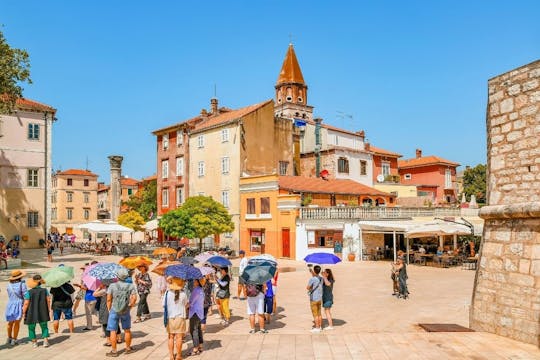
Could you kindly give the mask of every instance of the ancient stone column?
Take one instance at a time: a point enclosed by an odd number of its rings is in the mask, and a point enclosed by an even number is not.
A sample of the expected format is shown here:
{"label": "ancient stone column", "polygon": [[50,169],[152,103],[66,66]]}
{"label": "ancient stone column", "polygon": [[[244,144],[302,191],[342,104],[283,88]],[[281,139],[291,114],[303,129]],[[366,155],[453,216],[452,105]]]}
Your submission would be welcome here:
{"label": "ancient stone column", "polygon": [[487,156],[488,206],[481,208],[480,215],[485,221],[483,239],[470,312],[470,324],[473,329],[490,332],[540,346],[540,146],[540,60],[488,80],[489,92],[487,115]]}
{"label": "ancient stone column", "polygon": [[110,164],[110,177],[111,215],[111,220],[116,221],[120,212],[121,198],[121,186],[120,182],[121,178],[121,168],[123,157],[116,155],[112,155],[108,157]]}

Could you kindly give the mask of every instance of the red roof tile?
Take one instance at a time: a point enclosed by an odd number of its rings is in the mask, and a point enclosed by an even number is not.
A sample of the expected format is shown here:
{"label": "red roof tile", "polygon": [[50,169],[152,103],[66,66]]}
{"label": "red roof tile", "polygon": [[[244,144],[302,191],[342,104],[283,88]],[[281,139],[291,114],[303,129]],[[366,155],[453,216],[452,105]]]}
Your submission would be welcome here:
{"label": "red roof tile", "polygon": [[132,178],[124,177],[120,179],[121,186],[135,186],[140,182],[137,180]]}
{"label": "red roof tile", "polygon": [[269,104],[273,103],[273,100],[266,100],[266,101],[228,112],[220,114],[216,116],[211,116],[196,125],[195,130],[191,133],[201,131],[222,124],[226,123],[233,120],[239,119]]}
{"label": "red roof tile", "polygon": [[298,61],[292,44],[289,44],[289,46],[276,84],[290,83],[294,83],[305,84],[305,83]]}
{"label": "red roof tile", "polygon": [[398,168],[406,168],[419,167],[439,164],[444,165],[453,166],[457,167],[461,164],[435,156],[424,156],[426,157],[415,158],[402,160],[398,161]]}
{"label": "red roof tile", "polygon": [[398,158],[403,156],[402,155],[398,153],[393,152],[380,148],[370,145],[370,149],[373,154],[378,155],[382,155],[390,157],[394,157]]}
{"label": "red roof tile", "polygon": [[281,189],[300,192],[321,193],[339,194],[358,195],[392,196],[392,195],[354,181],[347,179],[336,179],[324,180],[321,178],[294,176],[279,176],[279,186]]}
{"label": "red roof tile", "polygon": [[16,100],[16,104],[17,108],[24,110],[25,109],[30,110],[34,110],[44,112],[51,112],[55,113],[56,109],[48,105],[32,100],[24,98],[19,98]]}
{"label": "red roof tile", "polygon": [[98,175],[91,172],[87,170],[77,169],[68,169],[68,170],[57,172],[57,175],[68,175],[81,176],[85,176],[98,177]]}
{"label": "red roof tile", "polygon": [[102,191],[106,191],[110,189],[110,186],[100,183],[98,183],[98,192]]}

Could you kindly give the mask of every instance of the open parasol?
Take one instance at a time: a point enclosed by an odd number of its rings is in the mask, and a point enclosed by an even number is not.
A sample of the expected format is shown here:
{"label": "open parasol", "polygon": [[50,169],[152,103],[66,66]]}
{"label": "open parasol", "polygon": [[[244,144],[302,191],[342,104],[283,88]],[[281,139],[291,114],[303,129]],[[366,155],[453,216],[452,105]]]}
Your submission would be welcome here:
{"label": "open parasol", "polygon": [[154,256],[160,256],[167,255],[176,254],[176,250],[172,248],[168,247],[162,247],[155,249],[152,254]]}
{"label": "open parasol", "polygon": [[183,264],[174,265],[168,266],[165,270],[165,275],[187,280],[199,279],[204,277],[199,268],[189,265]]}
{"label": "open parasol", "polygon": [[139,266],[144,265],[148,266],[152,264],[153,263],[151,259],[145,256],[131,256],[129,257],[123,258],[123,259],[119,261],[119,264],[129,269],[134,269],[138,267]]}
{"label": "open parasol", "polygon": [[58,287],[70,281],[73,277],[73,271],[71,271],[71,274],[60,267],[56,267],[48,270],[42,274],[42,277],[45,281],[46,287]]}
{"label": "open parasol", "polygon": [[179,261],[166,261],[162,263],[161,263],[154,267],[151,271],[161,276],[162,276],[165,274],[165,270],[168,266],[181,264],[180,263]]}

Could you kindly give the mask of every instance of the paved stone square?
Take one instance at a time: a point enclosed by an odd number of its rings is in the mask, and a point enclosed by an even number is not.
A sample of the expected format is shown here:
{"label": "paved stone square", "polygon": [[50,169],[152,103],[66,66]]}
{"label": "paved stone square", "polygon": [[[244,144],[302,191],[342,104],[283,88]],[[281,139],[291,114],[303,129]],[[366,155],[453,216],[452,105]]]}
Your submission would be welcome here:
{"label": "paved stone square", "polygon": [[[289,267],[297,271],[280,273],[278,285],[278,313],[268,326],[269,334],[248,334],[249,329],[245,301],[231,299],[232,323],[224,328],[214,316],[209,317],[203,355],[196,356],[201,359],[458,359],[540,359],[540,351],[534,346],[487,333],[425,333],[417,323],[453,323],[468,327],[468,314],[475,271],[452,268],[448,269],[409,265],[409,289],[411,293],[409,300],[399,300],[391,295],[390,264],[384,261],[372,262],[341,263],[332,267],[336,278],[333,313],[335,329],[317,334],[310,333],[311,319],[305,287],[309,276],[305,263],[280,259],[280,266]],[[27,343],[12,348],[5,345],[0,345],[0,359],[103,359],[108,348],[104,347],[96,319],[94,332],[81,332],[84,325],[84,307],[80,306],[75,322],[76,332],[70,336],[64,322],[60,324],[61,334],[51,336],[51,347],[34,349]],[[167,339],[163,324],[159,296],[155,290],[149,297],[153,319],[132,326],[134,353],[129,355],[120,354],[120,358],[145,359],[168,359]],[[61,263],[78,266],[93,259],[89,254],[72,253],[59,257],[51,264],[46,263],[44,251],[25,251],[22,259],[31,264],[27,272],[38,272]],[[0,308],[4,310],[7,299],[5,291],[7,272],[1,271],[0,276]],[[118,256],[105,256],[95,258],[99,261],[119,261]],[[184,358],[192,344],[188,336],[183,347]],[[25,339],[28,333],[23,324],[19,338]],[[4,325],[0,329],[0,339],[6,339],[6,329]],[[235,295],[237,282],[233,281],[232,290]],[[125,347],[122,343],[118,348],[121,353]]]}

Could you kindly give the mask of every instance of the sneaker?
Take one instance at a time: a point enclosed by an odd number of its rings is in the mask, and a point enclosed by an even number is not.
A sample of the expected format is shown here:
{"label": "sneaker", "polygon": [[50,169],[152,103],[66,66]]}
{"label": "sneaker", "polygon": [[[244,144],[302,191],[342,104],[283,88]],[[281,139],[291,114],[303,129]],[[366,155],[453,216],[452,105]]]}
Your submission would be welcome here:
{"label": "sneaker", "polygon": [[117,357],[119,356],[118,352],[114,351],[109,351],[111,352],[107,352],[106,355],[108,357]]}
{"label": "sneaker", "polygon": [[264,334],[267,334],[268,332],[269,331],[265,329],[261,329],[260,332]]}
{"label": "sneaker", "polygon": [[6,343],[8,345],[12,344],[11,343],[12,338],[11,340],[11,338],[7,338]]}
{"label": "sneaker", "polygon": [[81,330],[86,331],[88,331],[93,330],[87,327],[85,327]]}
{"label": "sneaker", "polygon": [[48,341],[44,341],[43,347],[46,348],[50,347],[49,346],[49,342]]}
{"label": "sneaker", "polygon": [[248,332],[251,334],[255,334],[257,331],[258,330],[252,329]]}
{"label": "sneaker", "polygon": [[225,320],[224,320],[220,323],[224,326],[228,326],[229,325],[229,321]]}
{"label": "sneaker", "polygon": [[319,333],[321,332],[321,328],[314,328],[310,330],[312,333]]}
{"label": "sneaker", "polygon": [[33,341],[35,342],[32,342],[32,346],[33,348],[37,348],[38,346],[38,345],[37,341]]}
{"label": "sneaker", "polygon": [[16,339],[11,339],[11,340],[10,344],[13,346],[19,345],[18,344],[18,343]]}
{"label": "sneaker", "polygon": [[324,330],[333,330],[335,329],[331,326],[328,326],[323,329]]}

